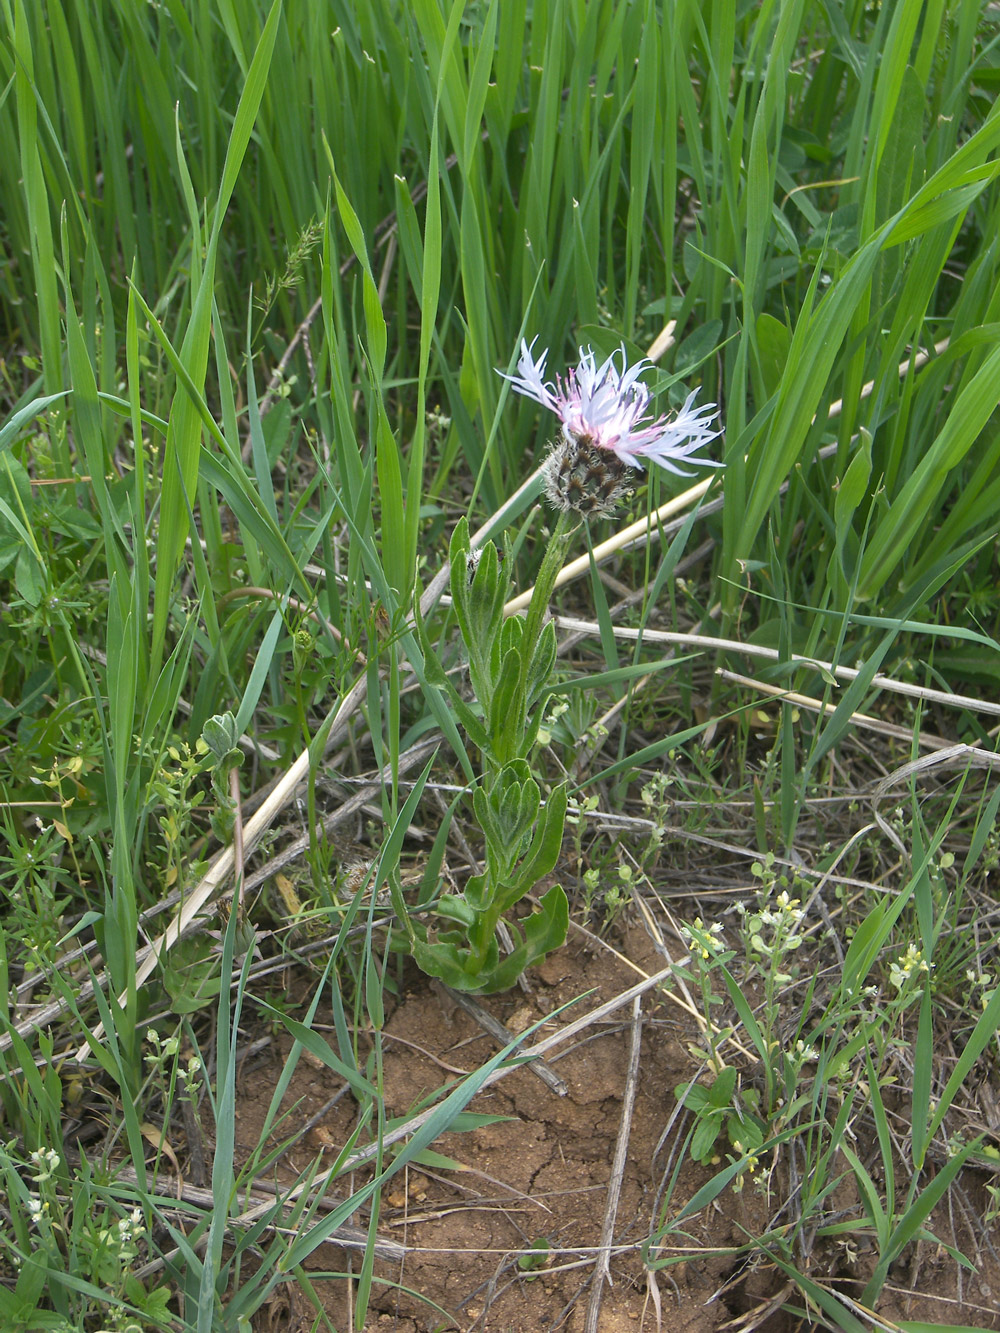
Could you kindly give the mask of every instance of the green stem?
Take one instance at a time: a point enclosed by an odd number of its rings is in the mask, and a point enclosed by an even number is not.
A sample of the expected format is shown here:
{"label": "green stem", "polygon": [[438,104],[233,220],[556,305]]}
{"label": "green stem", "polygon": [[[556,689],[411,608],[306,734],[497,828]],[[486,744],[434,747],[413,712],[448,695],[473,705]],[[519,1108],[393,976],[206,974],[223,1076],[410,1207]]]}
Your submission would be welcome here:
{"label": "green stem", "polygon": [[544,619],[559,571],[562,567],[564,554],[574,530],[570,526],[572,519],[568,510],[559,514],[533,590],[525,621],[522,660],[522,679],[526,678],[526,672],[544,623]]}

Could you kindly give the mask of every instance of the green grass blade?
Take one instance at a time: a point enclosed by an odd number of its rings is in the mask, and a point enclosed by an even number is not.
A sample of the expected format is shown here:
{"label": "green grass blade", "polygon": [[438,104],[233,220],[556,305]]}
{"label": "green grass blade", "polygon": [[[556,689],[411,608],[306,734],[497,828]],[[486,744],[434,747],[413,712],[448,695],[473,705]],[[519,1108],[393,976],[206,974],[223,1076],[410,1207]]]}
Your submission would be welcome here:
{"label": "green grass blade", "polygon": [[[164,453],[160,514],[160,536],[154,594],[151,661],[155,673],[162,658],[175,574],[189,528],[187,498],[196,494],[201,448],[201,422],[197,406],[185,388],[179,386],[172,404]],[[263,94],[281,10],[281,0],[274,0],[246,79],[233,124],[202,275],[196,294],[179,356],[193,385],[201,392],[207,368],[211,310],[217,252],[222,222],[236,183]]]}
{"label": "green grass blade", "polygon": [[[20,162],[27,213],[32,265],[37,301],[44,382],[47,394],[57,394],[63,387],[61,336],[59,324],[59,306],[51,215],[38,147],[36,92],[32,82],[33,64],[32,40],[25,0],[15,0],[14,49],[16,60],[15,88],[17,107]],[[68,454],[62,460],[67,476],[71,470]]]}

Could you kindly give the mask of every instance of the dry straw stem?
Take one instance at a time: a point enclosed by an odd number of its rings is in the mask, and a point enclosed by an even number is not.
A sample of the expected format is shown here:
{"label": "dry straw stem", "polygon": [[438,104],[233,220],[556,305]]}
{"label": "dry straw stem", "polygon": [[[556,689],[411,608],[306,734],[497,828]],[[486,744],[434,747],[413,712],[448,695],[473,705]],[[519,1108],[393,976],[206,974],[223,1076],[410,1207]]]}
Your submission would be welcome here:
{"label": "dry straw stem", "polygon": [[908,782],[909,778],[928,769],[938,767],[965,767],[970,765],[981,768],[1000,768],[1000,755],[973,745],[958,743],[921,757],[895,769],[879,781],[872,794],[873,802],[885,798],[892,789]]}
{"label": "dry straw stem", "polygon": [[[815,658],[793,654],[784,657],[777,650],[718,637],[678,632],[614,627],[612,631],[615,637],[624,641],[641,641],[645,644],[668,644],[673,646],[731,651],[770,661],[798,665],[834,675],[840,679],[852,681],[862,675],[860,670]],[[871,688],[908,696],[932,703],[1000,716],[1000,703],[898,681],[877,673],[872,677]],[[597,623],[572,617],[554,616],[556,628],[596,635],[601,632]]]}
{"label": "dry straw stem", "polygon": [[[215,1201],[211,1190],[193,1185],[180,1178],[160,1177],[149,1193],[163,1212],[168,1212],[171,1206],[183,1202],[205,1210],[212,1210]],[[368,1230],[345,1224],[330,1236],[329,1242],[350,1250],[364,1251],[370,1242]],[[254,1180],[253,1189],[258,1192],[244,1195],[244,1200],[265,1211],[274,1208],[275,1199],[266,1194],[276,1195],[277,1190],[273,1183],[264,1179]],[[397,1263],[406,1257],[406,1246],[377,1234],[373,1241],[376,1258]],[[174,1250],[170,1255],[157,1258],[136,1271],[135,1276],[142,1280],[162,1270],[166,1259],[176,1257],[180,1251]],[[139,1179],[134,1168],[125,1166],[121,1169],[117,1177],[119,1181],[136,1184]],[[319,1199],[318,1204],[319,1211],[331,1211],[339,1204],[338,1200]],[[276,1221],[267,1224],[267,1230],[277,1233],[291,1234]]]}
{"label": "dry straw stem", "polygon": [[[930,733],[920,732],[914,733],[911,729],[861,713],[851,713],[849,722],[860,728],[872,731],[909,743],[915,739],[920,746],[927,749],[942,751],[951,750],[955,742]],[[770,697],[826,715],[831,715],[835,710],[836,705],[759,681],[718,667],[715,674],[722,679],[753,689]],[[986,765],[994,767],[1000,766],[1000,755],[994,755],[975,746],[964,747],[971,753],[982,757]]]}
{"label": "dry straw stem", "polygon": [[584,1333],[597,1333],[603,1287],[605,1280],[611,1285],[610,1258],[622,1182],[631,1130],[638,1078],[642,1029],[641,996],[633,1000],[628,1066],[623,1094],[620,1124],[610,1175],[606,1208],[600,1240],[600,1251],[595,1266],[584,1326]]}

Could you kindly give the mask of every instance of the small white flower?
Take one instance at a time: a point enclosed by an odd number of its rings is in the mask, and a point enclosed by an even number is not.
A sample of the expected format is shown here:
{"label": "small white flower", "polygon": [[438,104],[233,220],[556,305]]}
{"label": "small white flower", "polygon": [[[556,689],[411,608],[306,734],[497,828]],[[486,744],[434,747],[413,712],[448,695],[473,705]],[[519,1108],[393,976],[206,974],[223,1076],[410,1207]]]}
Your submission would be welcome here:
{"label": "small white flower", "polygon": [[51,1179],[60,1161],[59,1154],[53,1149],[36,1149],[29,1154],[29,1158],[34,1165],[39,1168],[31,1177],[36,1184],[41,1184]]}
{"label": "small white flower", "polygon": [[715,923],[707,928],[701,918],[697,916],[690,927],[682,925],[680,929],[682,936],[688,940],[691,952],[705,961],[724,952],[725,944],[719,938],[723,929],[721,923]]}
{"label": "small white flower", "polygon": [[921,951],[911,942],[902,956],[890,964],[890,983],[899,990],[914,973],[928,974],[931,969],[931,965],[927,963]]}
{"label": "small white flower", "polygon": [[692,456],[721,433],[711,425],[718,415],[713,404],[694,407],[697,390],[691,392],[676,417],[645,418],[652,392],[637,376],[650,363],[644,359],[629,368],[624,345],[598,366],[591,348],[580,348],[580,363],[552,381],[544,380],[547,349],[536,359],[532,354],[536,339],[529,345],[522,339],[516,375],[507,376],[515,391],[536,401],[559,417],[564,438],[570,443],[582,441],[610,452],[635,469],[644,457],[681,476],[691,475],[676,464],[684,461],[707,466],[722,466],[716,461]]}

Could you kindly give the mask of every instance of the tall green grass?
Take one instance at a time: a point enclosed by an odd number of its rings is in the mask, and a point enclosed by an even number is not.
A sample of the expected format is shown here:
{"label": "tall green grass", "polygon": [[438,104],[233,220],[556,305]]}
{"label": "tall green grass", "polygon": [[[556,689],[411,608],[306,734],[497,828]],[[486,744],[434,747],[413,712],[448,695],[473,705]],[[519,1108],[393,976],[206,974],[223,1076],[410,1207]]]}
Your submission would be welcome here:
{"label": "tall green grass", "polygon": [[[4,803],[7,964],[44,976],[63,1053],[85,1047],[128,1108],[150,1097],[143,1032],[157,1005],[182,1015],[227,992],[229,955],[189,938],[165,991],[142,986],[144,938],[158,935],[162,900],[198,889],[214,848],[201,805],[215,799],[196,747],[211,717],[232,714],[246,752],[244,798],[299,759],[311,828],[330,729],[386,773],[379,800],[387,829],[410,813],[400,759],[417,740],[440,732],[448,777],[475,771],[445,699],[428,680],[411,614],[443,565],[457,518],[486,525],[534,471],[551,427],[500,379],[523,335],[550,349],[549,370],[563,370],[581,345],[639,356],[670,321],[675,336],[649,378],[667,412],[694,387],[719,404],[725,429],[721,511],[684,523],[663,555],[623,562],[620,572],[653,590],[638,623],[675,592],[673,574],[696,530],[714,539],[713,566],[692,606],[718,633],[778,647],[784,658],[771,677],[834,705],[811,730],[785,704],[768,771],[779,810],[774,841],[792,849],[814,782],[872,700],[878,671],[971,691],[995,677],[999,617],[993,577],[1000,488],[1000,187],[996,17],[973,0],[902,5],[575,1],[205,0],[137,5],[114,0],[1,0],[0,31],[0,317],[4,406],[0,440],[0,790]],[[384,961],[372,904],[331,893],[331,849],[317,836],[310,850],[312,894],[332,921],[367,924],[360,948],[328,971],[341,1066],[350,1069],[375,1142],[385,1129],[380,1080],[356,1069],[345,1005],[379,1029]],[[33,1072],[53,1048],[15,1009],[4,1012],[4,1110],[27,1150],[56,1146],[65,1076]],[[184,1314],[192,1327],[236,1326],[270,1289],[264,1276],[224,1315],[223,1238],[236,1184],[220,1167]],[[622,739],[599,769],[621,799],[635,770],[705,730],[678,714],[642,747]],[[594,580],[608,678],[629,723],[644,716],[629,691],[648,655],[620,656],[605,595]],[[529,586],[545,543],[529,489],[505,516],[522,584]],[[85,1003],[55,967],[79,936],[96,989]],[[791,654],[862,665],[844,693]],[[665,478],[639,475],[635,511],[642,515],[664,499]],[[448,610],[425,607],[444,662],[453,661]],[[375,885],[400,891],[399,838]],[[125,1138],[144,1189],[142,1134],[131,1115]],[[276,1245],[268,1262],[294,1269],[309,1248]],[[231,1064],[220,1066],[215,1110],[227,1113]],[[962,713],[961,738],[989,742],[981,723]],[[66,1283],[65,1315],[95,1297]],[[307,322],[300,348],[275,378],[284,349]]]}

